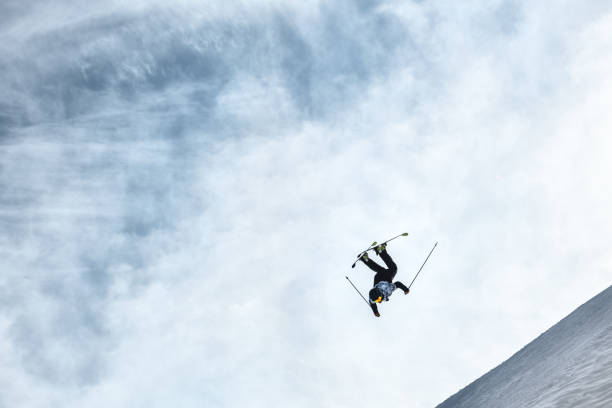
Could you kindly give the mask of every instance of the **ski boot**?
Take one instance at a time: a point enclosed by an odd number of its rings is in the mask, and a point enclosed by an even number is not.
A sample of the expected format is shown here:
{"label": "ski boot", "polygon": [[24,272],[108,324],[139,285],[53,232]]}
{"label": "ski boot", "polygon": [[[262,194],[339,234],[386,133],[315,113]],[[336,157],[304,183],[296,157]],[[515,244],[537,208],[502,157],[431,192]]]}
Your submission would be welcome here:
{"label": "ski boot", "polygon": [[367,252],[365,252],[361,254],[358,260],[360,260],[364,262],[364,263],[368,263],[367,262],[369,259]]}
{"label": "ski boot", "polygon": [[375,247],[374,249],[377,255],[379,255],[384,251],[386,250],[386,242]]}

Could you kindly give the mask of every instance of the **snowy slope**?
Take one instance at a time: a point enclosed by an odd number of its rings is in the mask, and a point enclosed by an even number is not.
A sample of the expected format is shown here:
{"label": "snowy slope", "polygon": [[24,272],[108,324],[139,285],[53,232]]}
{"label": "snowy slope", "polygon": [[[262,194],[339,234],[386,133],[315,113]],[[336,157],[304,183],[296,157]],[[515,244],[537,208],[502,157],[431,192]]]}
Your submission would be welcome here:
{"label": "snowy slope", "polygon": [[610,287],[577,309],[510,358],[442,403],[436,408],[466,408],[553,407],[558,408],[567,407],[612,408],[612,285]]}

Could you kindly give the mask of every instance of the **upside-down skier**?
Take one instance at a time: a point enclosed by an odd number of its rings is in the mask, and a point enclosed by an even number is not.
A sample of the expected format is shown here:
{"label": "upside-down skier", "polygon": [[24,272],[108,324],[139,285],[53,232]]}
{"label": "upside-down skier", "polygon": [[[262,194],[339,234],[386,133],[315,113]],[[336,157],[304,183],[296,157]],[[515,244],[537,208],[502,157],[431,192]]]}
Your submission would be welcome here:
{"label": "upside-down skier", "polygon": [[383,301],[388,301],[393,291],[397,288],[403,290],[406,295],[409,293],[409,288],[399,281],[392,282],[397,272],[397,266],[387,252],[385,243],[374,248],[376,254],[382,258],[387,267],[386,269],[369,258],[366,251],[358,258],[365,263],[368,267],[376,273],[374,277],[374,286],[369,292],[369,304],[375,316],[380,317],[378,310],[377,304]]}

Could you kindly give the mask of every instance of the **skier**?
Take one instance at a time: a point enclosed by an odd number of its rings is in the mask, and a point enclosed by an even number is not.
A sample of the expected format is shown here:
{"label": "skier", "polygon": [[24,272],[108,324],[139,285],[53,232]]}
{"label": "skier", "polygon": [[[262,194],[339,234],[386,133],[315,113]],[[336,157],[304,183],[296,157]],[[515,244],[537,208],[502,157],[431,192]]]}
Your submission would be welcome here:
{"label": "skier", "polygon": [[378,312],[377,303],[384,301],[388,301],[393,291],[397,288],[403,290],[406,295],[409,293],[409,288],[397,280],[394,284],[392,281],[397,272],[397,266],[387,252],[385,242],[374,249],[378,256],[382,258],[388,269],[386,269],[369,258],[366,251],[358,258],[363,261],[368,267],[376,273],[374,277],[374,286],[369,292],[369,304],[375,316],[380,318],[380,313]]}

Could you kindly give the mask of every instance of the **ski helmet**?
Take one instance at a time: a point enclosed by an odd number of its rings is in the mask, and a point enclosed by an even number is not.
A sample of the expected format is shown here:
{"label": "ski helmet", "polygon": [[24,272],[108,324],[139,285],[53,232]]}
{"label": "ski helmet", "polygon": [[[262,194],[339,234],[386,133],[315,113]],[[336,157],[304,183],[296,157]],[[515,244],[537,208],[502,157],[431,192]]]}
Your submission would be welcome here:
{"label": "ski helmet", "polygon": [[383,299],[383,293],[378,288],[374,288],[369,291],[369,298],[372,303],[380,303]]}

